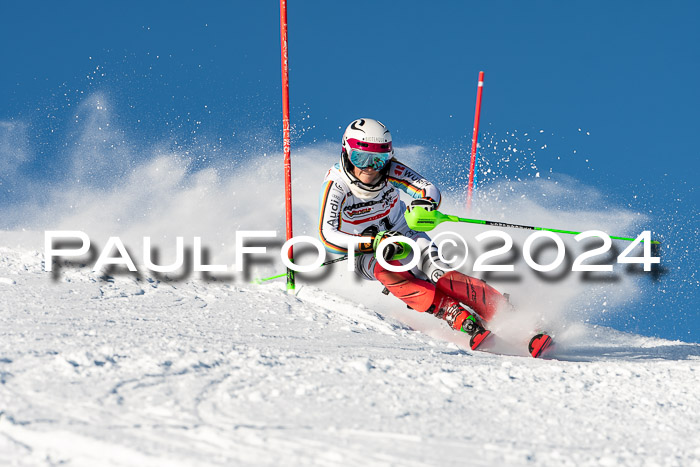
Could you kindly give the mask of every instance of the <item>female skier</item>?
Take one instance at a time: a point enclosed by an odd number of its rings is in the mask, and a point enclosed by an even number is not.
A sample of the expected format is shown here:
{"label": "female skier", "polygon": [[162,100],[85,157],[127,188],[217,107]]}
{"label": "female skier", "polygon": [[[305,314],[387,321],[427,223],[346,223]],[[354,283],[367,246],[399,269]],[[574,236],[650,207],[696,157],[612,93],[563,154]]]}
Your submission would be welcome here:
{"label": "female skier", "polygon": [[[347,254],[350,242],[357,245],[358,237],[371,237],[372,241],[360,243],[356,250],[364,254],[356,258],[356,273],[367,280],[378,280],[391,293],[416,311],[430,313],[441,319],[445,319],[450,326],[471,336],[471,346],[474,350],[488,334],[470,309],[485,321],[490,321],[500,306],[508,301],[503,295],[483,281],[449,269],[438,257],[437,250],[426,233],[410,230],[404,218],[405,204],[399,197],[399,189],[413,198],[408,208],[422,207],[431,210],[437,209],[442,199],[438,188],[413,170],[395,159],[391,135],[387,127],[375,119],[363,118],[354,121],[348,126],[343,136],[340,162],[335,164],[327,173],[321,190],[319,230],[320,238],[328,251],[337,254]],[[418,266],[407,272],[391,272],[380,265],[374,254],[383,239],[398,235],[402,235],[416,241],[421,250],[410,254],[421,254]],[[413,257],[392,261],[401,248],[400,244],[389,244],[384,250],[384,258],[392,265],[407,264]]]}

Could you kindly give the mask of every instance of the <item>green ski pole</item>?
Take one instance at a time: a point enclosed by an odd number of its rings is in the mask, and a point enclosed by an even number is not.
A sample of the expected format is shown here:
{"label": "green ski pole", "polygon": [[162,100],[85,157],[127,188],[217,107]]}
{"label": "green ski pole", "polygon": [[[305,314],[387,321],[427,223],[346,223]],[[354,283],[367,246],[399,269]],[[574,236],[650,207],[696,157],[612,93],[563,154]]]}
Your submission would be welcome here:
{"label": "green ski pole", "polygon": [[[540,231],[548,231],[557,233],[577,235],[583,232],[581,232],[516,224],[483,220],[463,218],[457,216],[444,214],[436,210],[429,211],[422,207],[414,207],[409,211],[407,210],[404,215],[408,225],[412,230],[424,232],[432,230],[440,224],[444,222],[459,222],[476,224],[499,227],[517,228],[522,229]],[[634,238],[615,236],[610,236],[611,239],[630,241],[634,241]],[[651,241],[651,244],[660,244],[660,241]]]}
{"label": "green ski pole", "polygon": [[[251,281],[256,284],[261,284],[264,282],[287,276],[287,272],[280,274],[265,278],[259,278]],[[319,266],[326,266],[335,263],[341,262],[348,259],[347,255],[341,257],[330,260],[323,263]],[[362,253],[356,253],[355,257],[358,256]]]}

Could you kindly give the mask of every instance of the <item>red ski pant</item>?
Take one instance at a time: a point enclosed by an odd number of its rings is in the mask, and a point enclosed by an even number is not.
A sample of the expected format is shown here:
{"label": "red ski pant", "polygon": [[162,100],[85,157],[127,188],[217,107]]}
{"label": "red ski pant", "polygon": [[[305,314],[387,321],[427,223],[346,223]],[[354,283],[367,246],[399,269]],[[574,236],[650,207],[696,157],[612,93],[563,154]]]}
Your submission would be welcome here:
{"label": "red ski pant", "polygon": [[[501,305],[507,301],[501,293],[481,280],[470,277],[456,271],[446,272],[438,281],[436,286],[425,280],[418,279],[409,272],[393,272],[386,269],[377,263],[374,270],[375,277],[380,282],[394,295],[416,311],[423,312],[427,311],[434,305],[436,313],[445,302],[445,298],[451,298],[469,307],[485,321],[490,321]],[[398,262],[392,262],[390,264],[398,264]]]}

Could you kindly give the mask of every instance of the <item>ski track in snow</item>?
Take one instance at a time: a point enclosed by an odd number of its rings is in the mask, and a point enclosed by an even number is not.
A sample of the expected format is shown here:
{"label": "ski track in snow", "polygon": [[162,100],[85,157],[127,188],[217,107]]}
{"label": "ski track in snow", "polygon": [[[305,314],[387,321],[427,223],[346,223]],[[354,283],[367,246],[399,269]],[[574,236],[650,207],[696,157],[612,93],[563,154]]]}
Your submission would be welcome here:
{"label": "ski track in snow", "polygon": [[700,345],[629,335],[604,328],[575,328],[543,359],[469,351],[466,336],[448,330],[421,332],[421,322],[435,318],[410,312],[390,313],[356,304],[307,285],[295,296],[287,295],[279,285],[252,286],[216,281],[165,282],[127,275],[103,276],[84,268],[64,268],[56,280],[44,271],[41,252],[0,247],[0,464],[33,465],[397,465],[700,465]]}

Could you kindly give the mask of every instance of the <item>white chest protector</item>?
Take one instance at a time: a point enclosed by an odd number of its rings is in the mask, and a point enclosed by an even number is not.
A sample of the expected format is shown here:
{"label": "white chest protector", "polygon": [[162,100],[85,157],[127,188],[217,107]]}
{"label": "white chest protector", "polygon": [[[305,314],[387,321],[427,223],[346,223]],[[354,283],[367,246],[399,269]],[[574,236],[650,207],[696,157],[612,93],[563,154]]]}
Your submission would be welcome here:
{"label": "white chest protector", "polygon": [[405,225],[404,215],[405,203],[399,199],[399,189],[414,198],[429,198],[439,204],[440,200],[439,190],[431,183],[411,169],[397,161],[392,160],[388,170],[386,184],[376,191],[369,193],[354,188],[350,179],[343,172],[338,163],[326,173],[320,196],[319,235],[326,249],[331,252],[341,254],[347,253],[347,244],[373,227],[377,231],[402,229]]}

